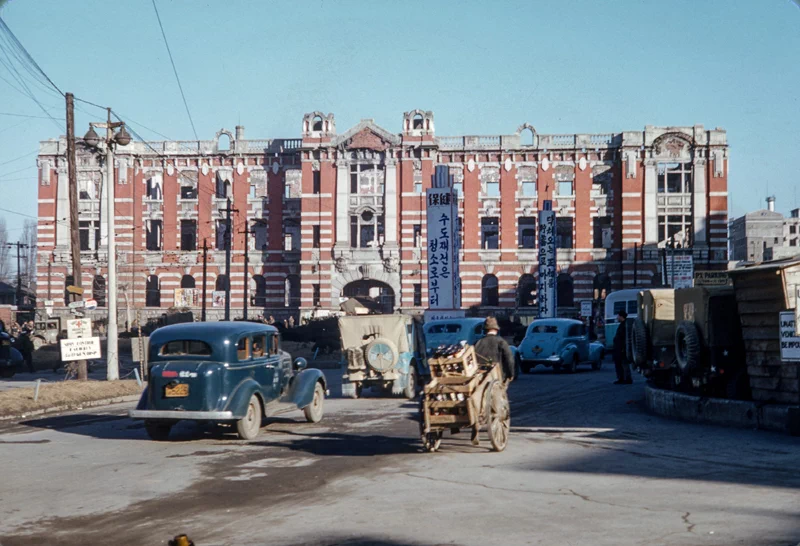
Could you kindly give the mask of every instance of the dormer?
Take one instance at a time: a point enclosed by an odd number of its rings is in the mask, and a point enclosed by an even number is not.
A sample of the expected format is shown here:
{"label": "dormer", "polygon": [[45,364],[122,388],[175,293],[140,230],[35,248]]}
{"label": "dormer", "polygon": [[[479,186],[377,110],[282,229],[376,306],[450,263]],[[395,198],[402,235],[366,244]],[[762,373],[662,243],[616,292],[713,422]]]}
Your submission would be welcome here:
{"label": "dormer", "polygon": [[336,134],[334,114],[330,113],[326,115],[321,112],[317,111],[305,114],[303,120],[302,134],[303,138],[317,138],[330,137]]}
{"label": "dormer", "polygon": [[434,119],[433,112],[429,111],[425,112],[419,109],[404,113],[403,128],[403,135],[416,137],[429,136],[433,136],[435,131],[434,124]]}

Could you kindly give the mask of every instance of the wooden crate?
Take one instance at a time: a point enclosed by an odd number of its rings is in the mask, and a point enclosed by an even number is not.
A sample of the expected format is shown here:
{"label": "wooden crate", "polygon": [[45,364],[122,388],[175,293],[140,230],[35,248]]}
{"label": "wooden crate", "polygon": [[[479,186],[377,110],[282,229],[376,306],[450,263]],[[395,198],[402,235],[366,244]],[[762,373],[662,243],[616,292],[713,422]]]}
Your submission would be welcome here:
{"label": "wooden crate", "polygon": [[432,377],[438,378],[441,383],[445,383],[449,382],[458,383],[460,379],[473,377],[478,370],[479,367],[476,354],[473,346],[467,346],[458,357],[448,357],[430,358],[428,362]]}

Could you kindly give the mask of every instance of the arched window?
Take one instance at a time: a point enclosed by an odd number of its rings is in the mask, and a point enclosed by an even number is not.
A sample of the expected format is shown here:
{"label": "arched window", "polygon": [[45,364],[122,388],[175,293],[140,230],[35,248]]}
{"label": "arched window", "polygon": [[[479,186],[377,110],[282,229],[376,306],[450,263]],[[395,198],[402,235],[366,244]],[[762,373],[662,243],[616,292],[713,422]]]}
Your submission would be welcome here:
{"label": "arched window", "polygon": [[534,305],[535,298],[536,284],[534,276],[529,274],[524,274],[519,279],[517,287],[517,303],[519,307],[530,307]]}
{"label": "arched window", "polygon": [[559,307],[574,307],[573,278],[568,274],[562,273],[557,276],[557,303]]}
{"label": "arched window", "polygon": [[312,126],[312,130],[315,131],[322,131],[323,129],[323,122],[322,117],[318,115],[314,117]]}
{"label": "arched window", "polygon": [[217,276],[215,284],[215,291],[226,291],[228,287],[228,277],[222,273],[221,275]]}
{"label": "arched window", "polygon": [[252,282],[250,286],[252,291],[251,294],[251,304],[256,307],[266,307],[266,279],[261,275],[254,275],[252,278]]}
{"label": "arched window", "polygon": [[526,126],[522,131],[520,135],[520,144],[524,146],[532,146],[534,143],[534,133],[532,128]]}
{"label": "arched window", "polygon": [[300,281],[298,275],[288,275],[285,280],[285,296],[284,305],[287,307],[299,307],[301,302],[300,293]]}
{"label": "arched window", "polygon": [[499,286],[497,277],[492,274],[488,274],[483,277],[481,284],[481,304],[485,306],[498,306],[499,302]]}
{"label": "arched window", "polygon": [[106,282],[105,278],[101,275],[95,275],[93,279],[92,293],[92,297],[97,303],[98,307],[106,307]]}
{"label": "arched window", "polygon": [[160,283],[157,275],[148,275],[146,283],[146,307],[160,307],[161,303],[160,298]]}
{"label": "arched window", "polygon": [[196,281],[192,275],[184,274],[181,279],[180,284],[180,288],[196,288]]}
{"label": "arched window", "polygon": [[64,295],[64,305],[67,306],[71,301],[71,294],[67,291],[67,287],[74,285],[74,276],[70,275],[65,276]]}
{"label": "arched window", "polygon": [[424,128],[424,120],[422,115],[418,113],[414,115],[412,128],[416,130],[420,130]]}
{"label": "arched window", "polygon": [[223,133],[219,136],[218,141],[218,151],[226,151],[230,150],[231,140],[229,135]]}

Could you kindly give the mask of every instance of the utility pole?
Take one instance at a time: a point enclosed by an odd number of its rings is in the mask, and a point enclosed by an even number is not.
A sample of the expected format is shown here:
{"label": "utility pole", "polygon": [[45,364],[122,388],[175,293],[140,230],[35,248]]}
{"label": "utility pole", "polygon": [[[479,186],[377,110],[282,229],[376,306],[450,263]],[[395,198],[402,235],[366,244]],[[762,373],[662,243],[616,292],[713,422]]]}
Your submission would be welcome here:
{"label": "utility pole", "polygon": [[204,322],[206,321],[206,306],[207,298],[206,294],[207,282],[207,254],[208,250],[207,243],[207,239],[204,238],[203,245],[203,257],[202,280],[202,300],[201,321]]}
{"label": "utility pole", "polygon": [[226,213],[226,226],[224,242],[226,255],[225,256],[226,275],[224,319],[226,321],[230,321],[230,302],[231,284],[230,271],[231,255],[232,239],[231,212],[239,212],[231,208],[231,202],[230,197],[228,197],[225,211]]}
{"label": "utility pole", "polygon": [[18,309],[22,304],[22,283],[21,262],[20,249],[25,248],[33,248],[26,244],[19,241],[15,243],[6,243],[6,247],[10,248],[12,247],[16,247],[17,268],[17,279],[15,295],[15,302]]}
{"label": "utility pole", "polygon": [[249,231],[249,225],[247,225],[242,233],[245,235],[244,244],[244,281],[243,294],[244,298],[243,309],[243,320],[248,320],[248,296],[249,274],[249,260],[248,249],[249,243],[248,239]]}
{"label": "utility pole", "polygon": [[[80,250],[78,197],[75,139],[74,116],[74,97],[72,93],[66,93],[66,122],[67,146],[68,183],[70,210],[70,234],[71,266],[73,286],[82,289],[82,272]],[[76,362],[78,380],[84,381],[88,379],[88,369],[86,360],[80,360]],[[82,295],[72,293],[71,298],[76,302]]]}

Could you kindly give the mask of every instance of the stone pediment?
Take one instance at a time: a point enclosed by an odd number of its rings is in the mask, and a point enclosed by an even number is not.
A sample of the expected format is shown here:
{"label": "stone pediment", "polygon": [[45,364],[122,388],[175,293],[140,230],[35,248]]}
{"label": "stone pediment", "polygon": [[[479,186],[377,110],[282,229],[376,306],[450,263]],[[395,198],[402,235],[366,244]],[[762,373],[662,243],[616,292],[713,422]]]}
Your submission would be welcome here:
{"label": "stone pediment", "polygon": [[336,145],[340,146],[346,149],[368,149],[376,151],[385,151],[386,149],[400,144],[400,137],[389,132],[375,124],[372,120],[363,120],[359,124],[340,136],[336,140]]}

